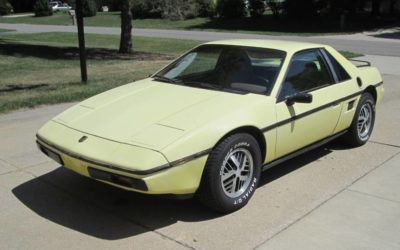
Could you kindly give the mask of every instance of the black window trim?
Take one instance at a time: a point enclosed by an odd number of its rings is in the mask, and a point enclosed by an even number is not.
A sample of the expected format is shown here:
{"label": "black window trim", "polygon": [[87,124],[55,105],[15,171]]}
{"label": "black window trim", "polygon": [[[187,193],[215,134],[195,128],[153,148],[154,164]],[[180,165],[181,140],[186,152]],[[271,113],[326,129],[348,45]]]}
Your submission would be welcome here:
{"label": "black window trim", "polygon": [[331,79],[333,82],[334,83],[328,85],[333,85],[337,83],[337,75],[335,71],[334,71],[332,67],[333,67],[332,63],[328,59],[328,58],[324,52],[324,50],[323,48],[319,48],[319,51],[321,55],[327,69],[329,74],[330,74]]}
{"label": "black window trim", "polygon": [[323,59],[327,65],[327,69],[333,79],[331,79],[335,82],[331,84],[326,84],[316,88],[311,89],[308,91],[302,91],[306,93],[315,91],[326,87],[331,86],[337,83],[336,79],[335,81],[336,72],[332,71],[330,63],[330,60],[328,64],[328,62],[325,54],[322,51],[325,49],[322,47],[318,47],[314,48],[310,48],[298,51],[291,56],[289,63],[282,81],[280,84],[278,92],[276,96],[276,103],[285,102],[287,99],[287,97],[283,98],[279,98],[280,94],[281,93],[283,84],[287,76],[292,59],[298,54],[310,51],[319,51],[321,54]]}
{"label": "black window trim", "polygon": [[335,69],[332,62],[330,57],[334,58],[337,61],[334,56],[330,53],[325,48],[321,48],[321,52],[322,52],[324,56],[326,61],[328,62],[330,69],[332,73],[335,77],[335,81],[338,85],[338,83],[342,83],[353,79],[352,77],[343,66],[341,66],[339,62],[337,62],[343,69],[349,77],[348,79],[344,80],[339,80],[339,78]]}

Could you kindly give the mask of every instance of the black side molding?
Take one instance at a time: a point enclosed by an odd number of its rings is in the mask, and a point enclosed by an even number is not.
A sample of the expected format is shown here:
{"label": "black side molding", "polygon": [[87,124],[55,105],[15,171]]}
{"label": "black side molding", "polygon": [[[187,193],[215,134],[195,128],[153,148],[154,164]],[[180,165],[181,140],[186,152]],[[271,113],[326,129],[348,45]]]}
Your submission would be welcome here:
{"label": "black side molding", "polygon": [[348,131],[346,130],[343,131],[338,133],[334,135],[314,143],[301,149],[282,157],[264,165],[262,168],[262,171],[265,171],[275,166],[295,157],[300,155],[317,148],[339,137],[343,135]]}

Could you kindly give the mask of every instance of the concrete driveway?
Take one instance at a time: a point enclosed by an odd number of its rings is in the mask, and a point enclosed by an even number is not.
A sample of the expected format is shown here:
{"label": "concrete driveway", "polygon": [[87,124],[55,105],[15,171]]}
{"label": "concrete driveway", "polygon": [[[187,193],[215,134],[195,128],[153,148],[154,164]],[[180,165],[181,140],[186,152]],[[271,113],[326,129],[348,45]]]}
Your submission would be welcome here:
{"label": "concrete driveway", "polygon": [[[233,214],[222,216],[209,211],[194,200],[182,201],[167,200],[123,191],[80,176],[59,166],[42,155],[35,147],[35,132],[46,121],[72,104],[64,104],[16,112],[0,116],[0,245],[2,249],[221,249],[253,249],[257,247],[264,249],[342,249],[347,248],[393,249],[400,248],[400,199],[399,192],[400,136],[398,130],[400,123],[400,98],[399,71],[395,72],[384,57],[371,57],[378,65],[382,65],[386,92],[385,100],[378,108],[375,129],[371,141],[362,147],[353,149],[343,148],[339,143],[333,143],[303,155],[263,173],[261,184],[250,203],[243,209]],[[398,58],[395,65],[400,65]]]}

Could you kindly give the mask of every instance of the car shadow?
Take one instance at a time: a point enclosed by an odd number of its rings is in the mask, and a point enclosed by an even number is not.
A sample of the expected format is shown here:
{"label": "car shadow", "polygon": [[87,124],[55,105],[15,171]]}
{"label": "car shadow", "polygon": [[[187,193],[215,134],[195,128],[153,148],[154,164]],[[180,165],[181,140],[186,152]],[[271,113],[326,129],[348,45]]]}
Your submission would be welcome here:
{"label": "car shadow", "polygon": [[15,187],[12,192],[16,198],[35,213],[48,220],[65,227],[94,237],[109,240],[117,240],[133,236],[168,226],[179,221],[202,221],[216,218],[220,215],[201,206],[196,199],[182,200],[174,200],[140,194],[116,188],[79,175],[62,167],[54,170]]}
{"label": "car shadow", "polygon": [[[12,191],[15,197],[27,207],[40,216],[52,222],[73,230],[98,238],[109,240],[117,240],[133,236],[172,225],[180,221],[189,222],[195,222],[211,220],[223,216],[204,207],[196,199],[182,200],[175,200],[167,199],[157,196],[144,195],[116,188],[79,175],[62,167],[60,167],[52,171],[28,181],[16,187]],[[316,161],[332,152],[331,146],[335,144],[331,144],[309,152],[286,162],[264,172],[260,182],[260,186],[265,185],[310,163]]]}
{"label": "car shadow", "polygon": [[316,161],[320,161],[320,159],[326,156],[336,150],[340,150],[345,148],[340,143],[340,141],[333,141],[328,144],[313,150],[291,159],[285,162],[275,166],[263,172],[262,173],[259,184],[259,187],[263,186],[280,178],[307,165],[308,164]]}

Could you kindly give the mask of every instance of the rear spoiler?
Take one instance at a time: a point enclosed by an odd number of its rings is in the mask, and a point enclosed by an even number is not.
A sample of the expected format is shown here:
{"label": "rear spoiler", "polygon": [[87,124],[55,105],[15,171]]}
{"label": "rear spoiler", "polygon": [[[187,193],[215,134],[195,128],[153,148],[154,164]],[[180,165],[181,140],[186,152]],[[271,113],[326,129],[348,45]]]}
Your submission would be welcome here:
{"label": "rear spoiler", "polygon": [[371,65],[371,63],[367,61],[362,60],[350,59],[348,60],[355,63],[352,63],[357,67],[370,67]]}

